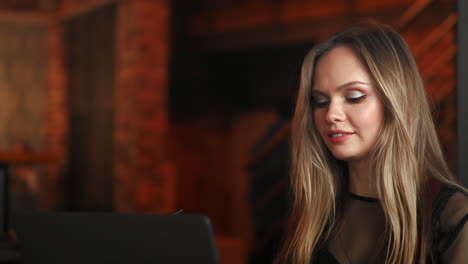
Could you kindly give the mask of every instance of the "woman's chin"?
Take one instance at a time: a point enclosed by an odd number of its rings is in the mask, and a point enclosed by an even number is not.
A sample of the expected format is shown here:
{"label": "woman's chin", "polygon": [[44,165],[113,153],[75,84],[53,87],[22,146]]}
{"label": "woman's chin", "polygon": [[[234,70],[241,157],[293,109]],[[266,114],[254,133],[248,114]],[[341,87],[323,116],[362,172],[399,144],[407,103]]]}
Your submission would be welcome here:
{"label": "woman's chin", "polygon": [[332,152],[333,157],[336,159],[344,161],[348,161],[358,159],[358,155],[356,155],[352,153],[343,152],[339,152],[335,151],[336,152]]}
{"label": "woman's chin", "polygon": [[348,155],[338,154],[332,153],[334,158],[339,160],[346,161],[350,158],[349,157]]}

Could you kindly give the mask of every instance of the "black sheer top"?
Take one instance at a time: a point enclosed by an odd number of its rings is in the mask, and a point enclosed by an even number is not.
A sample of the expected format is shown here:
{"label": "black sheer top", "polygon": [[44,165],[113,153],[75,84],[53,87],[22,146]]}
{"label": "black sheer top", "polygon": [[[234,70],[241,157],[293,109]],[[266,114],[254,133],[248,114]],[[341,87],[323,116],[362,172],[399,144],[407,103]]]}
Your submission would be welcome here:
{"label": "black sheer top", "polygon": [[[339,228],[328,242],[325,247],[318,251],[312,262],[316,264],[352,264],[383,263],[385,258],[386,242],[384,238],[385,220],[383,212],[378,199],[364,197],[353,194],[349,194],[344,208],[342,222]],[[468,219],[468,195],[453,187],[443,186],[437,195],[433,203],[431,224],[432,250],[435,257],[435,264],[468,264],[468,224],[464,225]]]}

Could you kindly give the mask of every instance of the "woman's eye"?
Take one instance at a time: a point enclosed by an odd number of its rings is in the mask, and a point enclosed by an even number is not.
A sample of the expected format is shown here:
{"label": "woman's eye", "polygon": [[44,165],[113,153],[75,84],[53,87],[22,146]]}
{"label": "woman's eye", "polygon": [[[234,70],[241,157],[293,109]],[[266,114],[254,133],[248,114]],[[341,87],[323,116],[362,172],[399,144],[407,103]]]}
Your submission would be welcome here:
{"label": "woman's eye", "polygon": [[322,108],[327,106],[328,105],[328,101],[324,99],[313,99],[312,103],[314,108]]}
{"label": "woman's eye", "polygon": [[346,99],[348,102],[353,103],[358,103],[362,101],[366,96],[367,95],[362,94],[362,95],[354,97],[350,97]]}

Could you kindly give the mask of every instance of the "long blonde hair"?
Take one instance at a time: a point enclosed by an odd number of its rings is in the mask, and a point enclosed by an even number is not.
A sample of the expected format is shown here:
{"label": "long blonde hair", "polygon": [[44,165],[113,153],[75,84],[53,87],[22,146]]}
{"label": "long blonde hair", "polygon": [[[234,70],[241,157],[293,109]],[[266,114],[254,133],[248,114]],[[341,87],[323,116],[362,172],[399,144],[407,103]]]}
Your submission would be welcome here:
{"label": "long blonde hair", "polygon": [[318,58],[338,45],[346,45],[351,48],[364,64],[373,80],[384,105],[384,120],[379,139],[369,156],[376,185],[386,220],[386,236],[387,240],[386,263],[411,263],[417,260],[423,264],[429,251],[428,220],[427,192],[424,188],[426,181],[431,178],[447,184],[457,185],[443,157],[420,74],[411,52],[401,36],[387,26],[372,24],[367,24],[347,29],[335,34],[321,44],[314,47],[305,57],[302,68],[301,80],[294,117],[292,123],[292,162],[291,181],[294,200],[291,211],[289,232],[276,263],[310,263],[311,259],[329,238],[339,219],[341,199],[347,191],[347,166],[345,162],[335,159],[328,150],[315,127],[310,95],[314,76],[314,67]]}

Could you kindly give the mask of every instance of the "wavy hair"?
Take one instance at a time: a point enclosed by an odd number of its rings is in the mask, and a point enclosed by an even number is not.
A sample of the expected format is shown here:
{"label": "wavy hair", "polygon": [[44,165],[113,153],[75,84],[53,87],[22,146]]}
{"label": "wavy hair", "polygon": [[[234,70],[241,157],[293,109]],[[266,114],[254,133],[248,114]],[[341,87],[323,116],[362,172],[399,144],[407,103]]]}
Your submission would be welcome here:
{"label": "wavy hair", "polygon": [[338,32],[308,52],[303,62],[300,87],[291,130],[292,154],[291,186],[293,194],[293,203],[290,216],[289,231],[282,249],[275,261],[277,263],[310,263],[311,259],[330,237],[339,220],[341,203],[348,186],[346,162],[335,159],[326,146],[315,127],[311,96],[315,64],[322,55],[339,45],[346,45],[352,49],[365,66],[373,81],[384,106],[384,121],[377,142],[369,154],[372,175],[375,175],[374,183],[380,198],[386,221],[386,237],[388,241],[386,251],[386,263],[410,263],[417,261],[423,264],[430,251],[430,240],[428,232],[430,210],[425,183],[432,178],[444,183],[458,186],[445,161],[436,132],[429,105],[419,71],[410,50],[400,35],[387,26],[375,24],[365,24]]}

